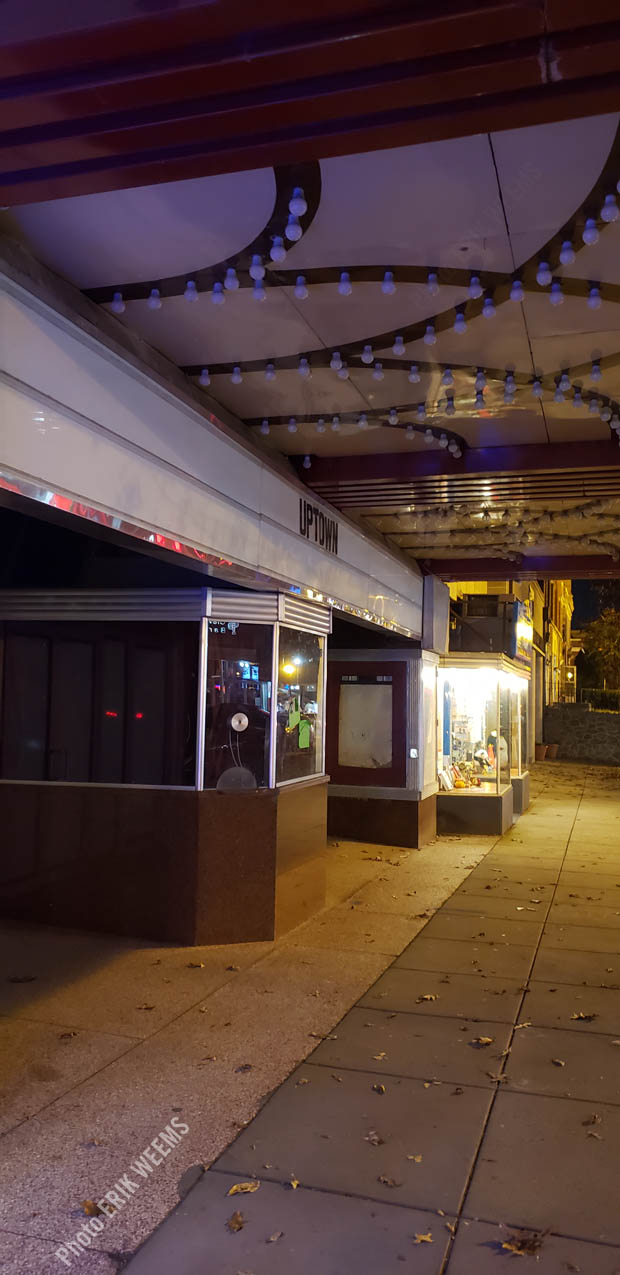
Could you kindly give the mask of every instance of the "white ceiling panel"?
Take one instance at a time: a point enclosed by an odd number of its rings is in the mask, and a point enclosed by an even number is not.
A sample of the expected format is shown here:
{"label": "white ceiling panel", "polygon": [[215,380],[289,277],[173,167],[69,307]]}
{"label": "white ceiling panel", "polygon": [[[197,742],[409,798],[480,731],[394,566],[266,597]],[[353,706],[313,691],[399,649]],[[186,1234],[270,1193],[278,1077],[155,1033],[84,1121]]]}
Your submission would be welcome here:
{"label": "white ceiling panel", "polygon": [[555,306],[550,303],[548,290],[542,292],[526,294],[523,306],[528,330],[532,339],[557,335],[566,334],[572,337],[575,333],[594,334],[608,332],[614,329],[619,330],[620,308],[612,302],[603,302],[598,310],[589,309],[585,298],[566,296],[562,305]]}
{"label": "white ceiling panel", "polygon": [[585,246],[576,254],[575,261],[567,267],[559,266],[557,272],[559,276],[585,280],[595,284],[604,281],[613,284],[620,284],[620,221],[601,226],[598,241],[593,245]]}
{"label": "white ceiling panel", "polygon": [[242,385],[232,385],[229,375],[216,375],[211,378],[211,394],[241,417],[263,417],[320,414],[332,414],[363,411],[367,405],[352,381],[341,382],[330,369],[316,369],[310,378],[303,378],[295,371],[279,371],[274,382],[266,382],[262,373],[256,372],[244,374]]}
{"label": "white ceiling panel", "polygon": [[429,347],[421,340],[410,345],[411,358],[422,360],[430,356],[443,364],[504,368],[531,373],[532,369],[530,352],[521,304],[507,301],[496,309],[495,317],[488,319],[480,315],[468,322],[466,332],[460,335],[451,328],[438,332],[435,345]]}
{"label": "white ceiling panel", "polygon": [[581,410],[572,410],[561,405],[547,404],[546,413],[550,442],[606,441],[610,438],[610,427],[598,417],[589,415]]}
{"label": "white ceiling panel", "polygon": [[[532,341],[532,348],[536,369],[542,373],[554,373],[565,368],[571,368],[620,351],[620,329],[611,331],[591,333],[568,332],[561,335],[536,337]],[[580,379],[582,384],[592,389],[600,389],[603,393],[612,391],[608,389],[609,372],[603,372],[602,380],[597,386],[586,376]]]}
{"label": "white ceiling panel", "polygon": [[[373,335],[399,329],[424,320],[441,310],[452,308],[465,298],[466,292],[464,288],[442,287],[439,296],[432,297],[424,284],[400,283],[393,295],[382,294],[380,282],[354,282],[351,295],[343,297],[338,294],[336,283],[314,285],[309,290],[309,296],[303,301],[294,301],[298,311],[315,333],[314,346],[321,344],[333,349],[344,343],[356,341],[373,343]],[[293,289],[284,289],[291,294]]]}

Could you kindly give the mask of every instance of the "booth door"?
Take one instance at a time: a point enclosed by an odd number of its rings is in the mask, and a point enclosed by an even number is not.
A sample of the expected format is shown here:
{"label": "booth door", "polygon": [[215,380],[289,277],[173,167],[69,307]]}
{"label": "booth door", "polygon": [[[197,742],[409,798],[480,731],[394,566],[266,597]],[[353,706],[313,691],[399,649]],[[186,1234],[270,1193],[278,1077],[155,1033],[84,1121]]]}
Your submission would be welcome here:
{"label": "booth door", "polygon": [[377,787],[405,787],[407,766],[406,749],[407,717],[407,670],[405,662],[366,663],[332,661],[328,666],[327,717],[327,769],[333,783]]}

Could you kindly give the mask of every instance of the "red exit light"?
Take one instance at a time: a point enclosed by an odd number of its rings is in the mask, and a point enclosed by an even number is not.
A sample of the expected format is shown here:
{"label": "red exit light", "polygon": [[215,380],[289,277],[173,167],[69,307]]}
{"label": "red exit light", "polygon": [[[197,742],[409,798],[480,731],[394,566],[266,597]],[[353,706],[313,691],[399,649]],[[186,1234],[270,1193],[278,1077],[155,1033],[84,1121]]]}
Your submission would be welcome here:
{"label": "red exit light", "polygon": [[137,720],[141,720],[143,717],[144,716],[142,712],[137,712],[136,714],[135,712],[135,717]]}
{"label": "red exit light", "polygon": [[106,710],[104,715],[108,718],[117,718],[118,716],[118,711]]}

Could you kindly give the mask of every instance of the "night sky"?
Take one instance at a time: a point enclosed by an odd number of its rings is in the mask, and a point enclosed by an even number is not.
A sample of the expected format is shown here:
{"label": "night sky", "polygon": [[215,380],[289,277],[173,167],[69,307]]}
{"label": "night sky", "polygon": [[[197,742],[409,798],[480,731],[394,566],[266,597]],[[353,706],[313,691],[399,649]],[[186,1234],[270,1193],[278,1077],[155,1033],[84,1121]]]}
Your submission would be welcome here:
{"label": "night sky", "polygon": [[573,629],[581,629],[593,620],[607,607],[614,607],[620,610],[620,580],[573,580],[573,591],[575,606],[572,625]]}

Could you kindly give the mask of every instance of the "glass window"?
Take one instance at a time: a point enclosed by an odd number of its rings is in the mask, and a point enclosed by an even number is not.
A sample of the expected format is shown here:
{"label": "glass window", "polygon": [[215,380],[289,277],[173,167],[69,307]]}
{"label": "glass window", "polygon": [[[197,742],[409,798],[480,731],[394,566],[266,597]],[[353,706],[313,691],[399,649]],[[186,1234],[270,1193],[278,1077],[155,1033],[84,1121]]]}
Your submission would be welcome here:
{"label": "glass window", "polygon": [[316,635],[301,632],[282,626],[280,630],[277,707],[276,782],[282,782],[322,773],[323,767],[323,681],[324,639]]}
{"label": "glass window", "polygon": [[273,630],[272,626],[228,621],[209,621],[207,673],[207,696],[204,781],[205,787],[223,790],[260,788],[269,786],[269,755]]}
{"label": "glass window", "polygon": [[440,761],[440,785],[447,791],[476,789],[485,792],[497,792],[498,766],[501,773],[506,742],[501,733],[498,744],[497,698],[497,674],[495,670],[479,669],[448,669],[445,674],[440,690],[443,721]]}
{"label": "glass window", "polygon": [[422,670],[423,726],[423,783],[425,787],[436,780],[435,769],[435,761],[437,742],[437,675],[435,665],[423,661]]}
{"label": "glass window", "polygon": [[499,734],[496,746],[496,751],[499,767],[500,781],[503,786],[511,782],[511,756],[512,734],[511,691],[507,686],[501,686],[500,691],[500,719]]}
{"label": "glass window", "polygon": [[391,769],[393,762],[393,743],[392,734],[393,712],[391,678],[380,681],[359,679],[348,683],[343,677],[340,687],[338,735],[338,765],[344,767],[358,767],[366,769]]}

